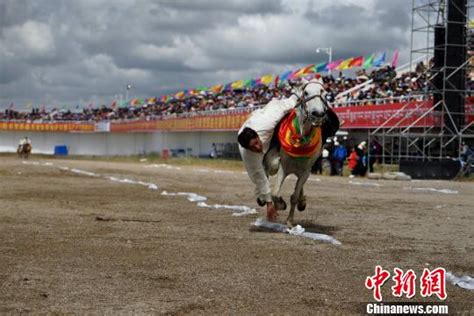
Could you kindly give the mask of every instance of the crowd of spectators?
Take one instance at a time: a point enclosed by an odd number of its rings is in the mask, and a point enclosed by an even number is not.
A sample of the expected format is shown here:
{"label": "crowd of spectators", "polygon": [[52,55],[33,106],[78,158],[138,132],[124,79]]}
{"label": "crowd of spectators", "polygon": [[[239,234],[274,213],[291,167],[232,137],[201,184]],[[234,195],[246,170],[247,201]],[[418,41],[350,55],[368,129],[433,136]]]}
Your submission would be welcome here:
{"label": "crowd of spectators", "polygon": [[[268,103],[272,98],[288,97],[291,93],[291,86],[299,82],[291,81],[277,87],[261,85],[252,88],[224,91],[216,94],[208,91],[191,96],[166,102],[159,101],[155,103],[124,107],[103,105],[97,108],[88,107],[81,110],[55,109],[49,110],[34,108],[29,112],[21,112],[10,108],[0,113],[0,120],[35,121],[41,122],[56,121],[98,121],[142,119],[149,120],[165,116],[187,113],[193,114],[197,112],[251,108]],[[395,69],[389,66],[374,70],[369,73],[364,70],[360,70],[352,77],[347,77],[340,73],[336,76],[330,75],[322,76],[325,88],[328,93],[326,97],[329,103],[336,107],[352,105],[380,104],[379,99],[392,100],[399,98],[413,98],[428,90],[430,86],[427,79],[428,73],[422,63],[417,66],[415,71],[397,75]],[[360,84],[364,87],[357,88]]]}

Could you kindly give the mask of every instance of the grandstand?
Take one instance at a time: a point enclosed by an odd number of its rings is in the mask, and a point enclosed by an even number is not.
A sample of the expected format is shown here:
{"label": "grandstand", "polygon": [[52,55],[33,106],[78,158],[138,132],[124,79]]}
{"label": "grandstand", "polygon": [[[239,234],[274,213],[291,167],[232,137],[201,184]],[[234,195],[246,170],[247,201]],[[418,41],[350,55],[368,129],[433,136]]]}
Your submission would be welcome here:
{"label": "grandstand", "polygon": [[[47,111],[34,108],[31,112],[21,112],[9,109],[0,114],[0,130],[10,132],[10,142],[28,133],[35,142],[36,152],[52,153],[55,142],[70,146],[70,153],[107,155],[126,154],[140,154],[152,152],[160,152],[164,149],[181,149],[198,156],[207,155],[213,142],[224,148],[235,148],[229,144],[235,143],[235,133],[251,111],[273,99],[289,96],[292,83],[297,85],[297,80],[281,86],[272,86],[260,85],[252,88],[231,90],[218,93],[204,93],[166,102],[160,101],[156,98],[149,98],[145,104],[138,106],[123,107],[113,106],[102,106],[98,108],[87,108],[80,112],[68,110],[57,110]],[[405,122],[398,127],[404,127],[415,121],[422,111],[429,108],[432,101],[426,91],[428,87],[428,68],[420,62],[414,70],[398,73],[391,66],[385,66],[368,73],[364,70],[358,71],[354,77],[336,76],[323,76],[328,99],[343,122],[343,127],[355,141],[367,137],[368,131],[382,126],[393,127],[396,123],[392,116],[406,115]],[[427,127],[435,121],[435,116],[416,122],[416,127]],[[2,149],[12,151],[17,144],[5,143],[6,137],[2,137]],[[48,137],[48,142],[43,141],[45,133],[58,133],[62,136]],[[92,138],[102,139],[89,146],[83,147]],[[234,155],[223,150],[223,155]],[[119,146],[115,143],[128,144],[128,146]],[[467,109],[472,113],[472,105]],[[172,145],[171,140],[177,144]]]}

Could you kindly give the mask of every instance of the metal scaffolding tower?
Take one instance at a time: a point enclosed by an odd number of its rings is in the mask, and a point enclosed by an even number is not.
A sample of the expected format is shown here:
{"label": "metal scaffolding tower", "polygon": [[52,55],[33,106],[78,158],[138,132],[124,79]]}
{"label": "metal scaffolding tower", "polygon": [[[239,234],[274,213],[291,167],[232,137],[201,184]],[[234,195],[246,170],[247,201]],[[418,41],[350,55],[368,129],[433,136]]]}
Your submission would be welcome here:
{"label": "metal scaffolding tower", "polygon": [[471,105],[474,101],[470,99],[472,92],[469,88],[470,76],[473,72],[472,59],[470,54],[473,50],[471,46],[472,35],[470,27],[474,0],[412,0],[411,48],[410,63],[425,56],[423,65],[411,65],[411,71],[416,71],[419,76],[422,72],[429,80],[424,90],[415,96],[389,119],[375,130],[369,131],[369,142],[376,141],[384,148],[378,159],[384,164],[397,164],[403,161],[432,161],[459,158],[461,145],[466,143],[472,146],[474,141],[474,106]]}

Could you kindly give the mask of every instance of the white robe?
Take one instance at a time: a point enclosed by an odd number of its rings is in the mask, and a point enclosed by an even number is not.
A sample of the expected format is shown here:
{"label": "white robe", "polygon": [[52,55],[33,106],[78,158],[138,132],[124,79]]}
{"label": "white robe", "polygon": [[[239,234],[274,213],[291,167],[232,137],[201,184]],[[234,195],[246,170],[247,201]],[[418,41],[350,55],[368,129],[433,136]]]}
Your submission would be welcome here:
{"label": "white robe", "polygon": [[27,144],[31,144],[31,143],[30,139],[29,139],[24,138],[20,140],[19,145],[23,146],[23,145]]}
{"label": "white robe", "polygon": [[249,127],[257,133],[262,143],[263,153],[256,153],[244,148],[239,145],[239,150],[241,154],[244,165],[251,180],[256,185],[255,192],[256,197],[262,201],[268,202],[272,202],[271,191],[269,180],[265,172],[263,161],[265,153],[269,150],[270,145],[274,130],[276,126],[284,116],[296,106],[297,102],[296,96],[291,96],[290,98],[280,100],[274,99],[261,109],[254,111],[240,129],[239,134],[244,128]]}

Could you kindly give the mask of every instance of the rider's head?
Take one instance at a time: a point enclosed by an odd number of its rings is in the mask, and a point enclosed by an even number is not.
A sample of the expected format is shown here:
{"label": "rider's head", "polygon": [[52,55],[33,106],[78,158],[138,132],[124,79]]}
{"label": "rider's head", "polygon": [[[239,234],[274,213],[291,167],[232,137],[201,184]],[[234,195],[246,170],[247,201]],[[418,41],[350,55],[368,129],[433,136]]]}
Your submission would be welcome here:
{"label": "rider's head", "polygon": [[242,130],[242,131],[238,136],[238,141],[241,146],[253,152],[260,153],[263,151],[263,146],[261,141],[258,135],[253,129],[247,127]]}

